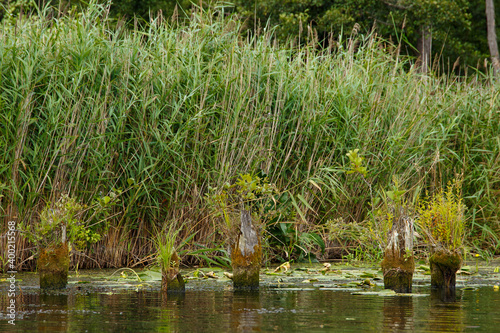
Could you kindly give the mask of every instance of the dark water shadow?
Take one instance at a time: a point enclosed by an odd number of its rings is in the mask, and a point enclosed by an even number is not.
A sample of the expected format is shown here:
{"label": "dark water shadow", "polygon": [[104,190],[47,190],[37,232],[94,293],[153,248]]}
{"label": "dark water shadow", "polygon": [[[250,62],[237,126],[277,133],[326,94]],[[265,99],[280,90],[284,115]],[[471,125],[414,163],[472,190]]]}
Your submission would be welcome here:
{"label": "dark water shadow", "polygon": [[36,319],[38,332],[67,332],[69,327],[68,325],[70,321],[69,314],[69,310],[68,295],[63,293],[47,293],[40,290],[39,297],[39,307],[36,312]]}
{"label": "dark water shadow", "polygon": [[401,296],[396,297],[385,297],[383,304],[384,323],[383,323],[384,329],[388,329],[390,331],[398,331],[402,330],[413,331],[415,327],[414,316],[414,310],[413,297],[409,296],[407,297]]}
{"label": "dark water shadow", "polygon": [[465,321],[466,321],[464,307],[457,295],[455,288],[445,288],[443,289],[431,289],[429,319],[428,318],[429,329],[435,331],[446,331],[461,332],[465,330],[466,326]]}

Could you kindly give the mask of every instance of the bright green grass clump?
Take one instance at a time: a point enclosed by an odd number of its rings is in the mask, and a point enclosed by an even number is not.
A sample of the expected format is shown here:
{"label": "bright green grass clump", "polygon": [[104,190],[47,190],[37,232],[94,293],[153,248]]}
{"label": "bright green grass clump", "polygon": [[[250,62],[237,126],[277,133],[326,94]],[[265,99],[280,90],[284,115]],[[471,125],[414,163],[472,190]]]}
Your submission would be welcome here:
{"label": "bright green grass clump", "polygon": [[464,218],[465,208],[462,202],[459,180],[449,184],[446,189],[441,189],[432,197],[422,201],[418,208],[419,217],[417,221],[424,235],[423,235],[428,244],[438,248],[450,251],[460,250],[464,247],[465,223]]}
{"label": "bright green grass clump", "polygon": [[39,18],[24,18],[0,28],[0,177],[3,212],[30,222],[44,199],[68,193],[85,203],[116,188],[122,188],[121,205],[114,207],[112,235],[102,241],[121,255],[107,253],[95,255],[105,263],[122,265],[121,258],[131,252],[146,257],[144,229],[167,220],[176,220],[199,232],[195,238],[214,243],[217,236],[203,197],[209,186],[220,188],[239,173],[256,173],[267,178],[281,191],[288,190],[298,197],[279,197],[280,209],[291,211],[286,221],[302,223],[303,230],[341,216],[347,221],[363,221],[369,211],[370,191],[360,177],[345,176],[346,153],[356,148],[369,153],[365,156],[370,172],[366,177],[373,186],[374,194],[387,188],[393,175],[399,175],[402,184],[415,198],[424,190],[432,191],[463,172],[463,192],[479,244],[498,248],[498,219],[500,207],[500,154],[499,87],[479,75],[461,79],[421,77],[409,61],[389,52],[385,43],[372,36],[324,50],[308,45],[298,48],[275,44],[270,32],[249,39],[241,35],[239,22],[219,13],[198,13],[185,25],[170,27],[167,20],[154,20],[145,31],[129,31],[106,18],[106,7],[91,5],[88,11],[78,15],[52,18],[42,13]]}

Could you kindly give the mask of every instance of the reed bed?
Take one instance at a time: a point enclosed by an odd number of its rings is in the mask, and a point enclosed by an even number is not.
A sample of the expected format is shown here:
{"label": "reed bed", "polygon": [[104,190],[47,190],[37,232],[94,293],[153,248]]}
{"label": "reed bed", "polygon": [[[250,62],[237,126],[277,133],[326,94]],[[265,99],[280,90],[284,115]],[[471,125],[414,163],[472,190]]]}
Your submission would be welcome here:
{"label": "reed bed", "polygon": [[[81,14],[59,16],[45,12],[4,23],[0,30],[0,146],[0,174],[2,219],[35,224],[44,202],[56,200],[64,192],[86,204],[118,188],[122,190],[119,203],[108,216],[110,227],[100,242],[73,259],[81,267],[118,267],[152,263],[152,231],[174,221],[183,227],[180,237],[195,233],[191,247],[218,247],[221,238],[204,196],[209,187],[220,187],[242,172],[263,175],[281,191],[286,191],[298,200],[283,203],[298,211],[287,218],[299,232],[324,226],[327,220],[362,223],[370,211],[370,190],[360,176],[346,175],[347,151],[358,148],[366,160],[374,196],[389,188],[393,174],[398,176],[410,199],[438,189],[454,178],[461,178],[469,230],[468,243],[492,253],[499,251],[500,174],[500,132],[499,83],[479,72],[467,77],[445,77],[421,76],[409,60],[398,55],[397,48],[373,35],[341,37],[326,50],[312,44],[298,46],[278,45],[269,29],[252,37],[245,36],[237,19],[222,12],[196,12],[187,23],[174,25],[159,16],[142,29],[129,29],[107,17],[107,7],[94,4]],[[17,246],[19,269],[31,268],[33,250],[19,234]],[[6,259],[6,237],[0,239],[0,255]]]}

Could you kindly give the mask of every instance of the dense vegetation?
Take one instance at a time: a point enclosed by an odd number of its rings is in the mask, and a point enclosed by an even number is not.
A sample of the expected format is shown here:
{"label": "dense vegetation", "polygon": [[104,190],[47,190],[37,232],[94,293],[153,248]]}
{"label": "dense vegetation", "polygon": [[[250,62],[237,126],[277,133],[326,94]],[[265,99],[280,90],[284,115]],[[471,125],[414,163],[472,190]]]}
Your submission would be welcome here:
{"label": "dense vegetation", "polygon": [[[276,186],[275,204],[269,218],[262,217],[268,257],[290,259],[320,240],[300,236],[305,234],[321,236],[328,246],[354,247],[369,252],[377,248],[369,223],[396,178],[408,201],[413,203],[427,192],[433,193],[454,179],[461,179],[467,218],[468,244],[476,250],[491,254],[500,251],[500,134],[498,81],[479,73],[469,76],[421,76],[410,59],[400,55],[400,47],[372,35],[347,34],[337,37],[343,42],[324,48],[314,42],[294,46],[276,41],[271,30],[250,36],[243,34],[240,22],[220,11],[195,12],[186,24],[173,24],[159,16],[142,30],[131,30],[109,19],[106,6],[91,5],[85,12],[53,18],[48,12],[3,23],[0,32],[0,171],[2,220],[17,219],[18,223],[38,223],[40,212],[48,201],[54,202],[65,192],[88,206],[113,199],[115,203],[105,218],[110,222],[101,238],[86,254],[75,257],[81,266],[108,266],[137,265],[152,262],[152,230],[175,223],[182,239],[196,233],[188,245],[194,248],[222,248],[216,214],[206,194],[234,181],[239,174],[252,174]],[[365,159],[367,174],[346,174],[350,162],[345,154],[356,148]],[[20,262],[32,255],[29,243],[20,234],[17,249]],[[104,217],[82,216],[95,229]]]}
{"label": "dense vegetation", "polygon": [[[401,53],[417,57],[423,29],[427,27],[432,38],[432,68],[439,72],[448,72],[452,69],[461,74],[468,67],[476,68],[482,71],[486,70],[484,61],[490,57],[487,39],[487,26],[485,10],[485,0],[441,0],[437,1],[423,0],[339,0],[332,1],[320,0],[258,0],[236,0],[223,2],[216,0],[191,1],[187,0],[150,0],[146,1],[132,0],[97,1],[110,4],[109,15],[117,19],[124,19],[132,24],[140,24],[144,21],[148,22],[160,12],[169,19],[173,16],[176,22],[189,19],[191,12],[201,6],[205,8],[220,8],[223,4],[228,12],[237,14],[238,20],[243,23],[242,30],[249,33],[267,26],[276,29],[274,36],[284,42],[292,37],[294,41],[303,43],[315,38],[324,45],[337,41],[337,37],[344,32],[350,33],[353,29],[364,35],[374,32],[386,39],[396,42],[403,41]],[[64,12],[71,10],[85,10],[88,2],[79,0],[38,0],[32,2],[28,0],[0,0],[0,20],[35,10],[36,3],[42,6],[50,5]],[[500,37],[500,6],[496,4],[495,9],[497,25],[496,35]]]}

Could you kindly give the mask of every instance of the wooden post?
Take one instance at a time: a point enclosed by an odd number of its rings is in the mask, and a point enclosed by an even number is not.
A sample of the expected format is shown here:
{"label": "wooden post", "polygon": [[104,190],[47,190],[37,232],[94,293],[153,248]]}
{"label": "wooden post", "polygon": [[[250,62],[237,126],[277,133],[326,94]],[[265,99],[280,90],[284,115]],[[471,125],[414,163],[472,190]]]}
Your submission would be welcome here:
{"label": "wooden post", "polygon": [[431,272],[431,288],[436,289],[449,290],[453,291],[455,289],[456,281],[456,273],[460,268],[462,264],[462,256],[458,250],[451,251],[441,247],[438,248],[434,247],[431,251],[431,255],[429,259]]}
{"label": "wooden post", "polygon": [[181,293],[185,292],[185,284],[184,280],[181,275],[179,269],[180,264],[180,260],[175,250],[172,255],[170,263],[171,263],[170,267],[166,268],[162,267],[162,291],[169,293]]}
{"label": "wooden post", "polygon": [[262,253],[261,242],[256,230],[252,224],[250,212],[242,208],[241,213],[241,222],[240,231],[235,241],[231,247],[231,254],[233,273],[233,286],[235,290],[257,290],[259,287],[259,274],[260,270]]}
{"label": "wooden post", "polygon": [[47,248],[41,248],[38,260],[38,270],[40,278],[40,289],[61,289],[66,288],[68,279],[69,259],[68,244],[65,242],[57,246],[54,245]]}
{"label": "wooden post", "polygon": [[393,290],[399,293],[411,293],[412,289],[412,279],[415,266],[413,254],[413,221],[404,213],[403,208],[399,208],[399,212],[395,212],[395,216],[393,219],[393,224],[389,234],[387,245],[384,254],[384,259],[381,264],[384,277],[384,288]]}

